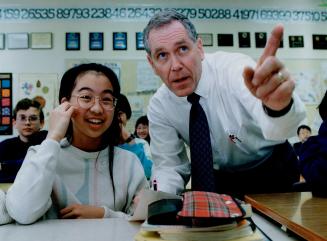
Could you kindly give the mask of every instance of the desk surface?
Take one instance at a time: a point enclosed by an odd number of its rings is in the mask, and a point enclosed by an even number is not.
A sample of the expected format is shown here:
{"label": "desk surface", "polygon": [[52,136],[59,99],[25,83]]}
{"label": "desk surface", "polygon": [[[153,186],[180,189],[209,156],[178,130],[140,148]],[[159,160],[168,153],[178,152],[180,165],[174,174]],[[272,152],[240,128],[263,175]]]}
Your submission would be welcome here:
{"label": "desk surface", "polygon": [[56,220],[45,220],[29,225],[8,224],[0,227],[0,240],[13,241],[31,241],[29,240],[38,241],[60,241],[67,240],[72,241],[76,240],[81,241],[132,241],[137,232],[139,231],[140,223],[134,222],[129,222],[124,219],[109,218],[111,219],[80,219],[62,220],[64,219]]}
{"label": "desk surface", "polygon": [[304,192],[300,193],[283,193],[261,194],[252,194],[245,197],[246,202],[250,203],[252,207],[278,222],[307,240],[327,240],[327,198],[313,197],[310,192]]}
{"label": "desk surface", "polygon": [[[9,224],[0,226],[0,240],[11,241],[31,241],[29,240],[38,241],[88,241],[133,241],[135,236],[139,230],[141,224],[137,222],[129,222],[124,219],[113,219],[74,219],[66,220],[62,219],[52,220],[43,220],[30,225]],[[293,241],[297,240],[290,237],[284,232],[261,217],[254,213],[253,218],[257,225],[261,229],[273,240]]]}

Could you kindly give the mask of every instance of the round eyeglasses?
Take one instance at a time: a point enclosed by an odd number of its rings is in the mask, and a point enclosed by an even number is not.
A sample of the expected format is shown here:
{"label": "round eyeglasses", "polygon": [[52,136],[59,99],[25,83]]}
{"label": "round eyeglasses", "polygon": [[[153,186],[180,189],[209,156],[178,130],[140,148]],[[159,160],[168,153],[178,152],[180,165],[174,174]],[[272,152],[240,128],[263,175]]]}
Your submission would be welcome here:
{"label": "round eyeglasses", "polygon": [[83,94],[79,95],[72,95],[72,97],[76,97],[77,99],[77,101],[80,107],[84,109],[88,109],[92,107],[95,103],[95,99],[99,99],[98,100],[100,104],[103,108],[104,110],[109,111],[113,110],[115,108],[117,101],[117,99],[111,95],[106,95],[102,97],[89,94]]}
{"label": "round eyeglasses", "polygon": [[27,121],[31,123],[36,123],[39,119],[40,118],[36,115],[27,116],[23,115],[19,115],[17,118],[17,120],[19,120],[21,122],[25,122]]}

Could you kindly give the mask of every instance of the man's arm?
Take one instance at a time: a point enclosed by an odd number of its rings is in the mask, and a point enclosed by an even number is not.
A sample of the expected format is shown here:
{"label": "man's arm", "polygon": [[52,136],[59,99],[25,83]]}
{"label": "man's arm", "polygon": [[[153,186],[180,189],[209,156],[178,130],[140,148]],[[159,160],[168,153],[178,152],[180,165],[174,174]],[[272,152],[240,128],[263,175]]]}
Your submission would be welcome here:
{"label": "man's arm", "polygon": [[245,67],[243,73],[244,81],[246,86],[255,97],[261,100],[262,106],[256,113],[260,113],[262,108],[265,113],[265,115],[260,114],[258,121],[261,128],[266,139],[277,140],[283,138],[291,137],[290,132],[294,130],[295,126],[299,125],[301,121],[305,118],[305,110],[303,104],[299,98],[294,92],[295,82],[289,72],[281,61],[276,57],[276,53],[279,47],[283,34],[283,25],[277,25],[273,30],[264,50],[255,67]]}

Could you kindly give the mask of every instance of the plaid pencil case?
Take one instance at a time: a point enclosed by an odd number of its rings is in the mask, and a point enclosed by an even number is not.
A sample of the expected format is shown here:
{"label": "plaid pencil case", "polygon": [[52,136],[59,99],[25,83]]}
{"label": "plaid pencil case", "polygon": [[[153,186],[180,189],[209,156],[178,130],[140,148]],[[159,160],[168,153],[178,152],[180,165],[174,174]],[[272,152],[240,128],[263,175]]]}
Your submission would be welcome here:
{"label": "plaid pencil case", "polygon": [[180,223],[190,226],[212,226],[230,223],[245,216],[245,212],[243,209],[235,199],[229,195],[225,194],[219,194],[210,192],[194,191],[184,192],[183,205],[182,210],[178,212],[177,217]]}
{"label": "plaid pencil case", "polygon": [[183,200],[179,199],[162,199],[149,204],[148,209],[148,216],[147,220],[149,224],[172,225],[181,224],[179,225],[196,226],[201,226],[205,227],[214,226],[231,223],[238,219],[245,217],[245,212],[238,202],[234,198],[229,195],[198,191],[190,191],[183,194]]}

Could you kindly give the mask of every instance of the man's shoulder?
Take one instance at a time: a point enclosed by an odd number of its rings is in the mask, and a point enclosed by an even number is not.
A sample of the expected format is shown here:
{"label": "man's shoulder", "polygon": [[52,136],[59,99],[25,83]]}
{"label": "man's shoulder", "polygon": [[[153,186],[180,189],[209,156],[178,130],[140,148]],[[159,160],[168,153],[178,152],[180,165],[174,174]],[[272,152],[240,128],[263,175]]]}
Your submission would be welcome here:
{"label": "man's shoulder", "polygon": [[162,102],[167,102],[171,99],[171,95],[173,95],[173,94],[168,88],[165,84],[162,84],[157,90],[154,94],[150,99],[149,103],[150,107],[152,105],[157,105]]}
{"label": "man's shoulder", "polygon": [[239,65],[250,65],[250,66],[255,64],[254,60],[249,56],[242,53],[237,52],[233,52],[217,51],[218,52],[210,53],[206,53],[205,56],[205,61],[203,61],[203,64],[218,66],[220,69],[223,68],[232,66],[234,68],[238,66]]}
{"label": "man's shoulder", "polygon": [[251,58],[251,57],[245,54],[238,52],[233,52],[219,51],[215,51],[217,52],[209,53],[205,53],[205,58],[221,58],[222,60],[226,58],[228,59],[241,58]]}

